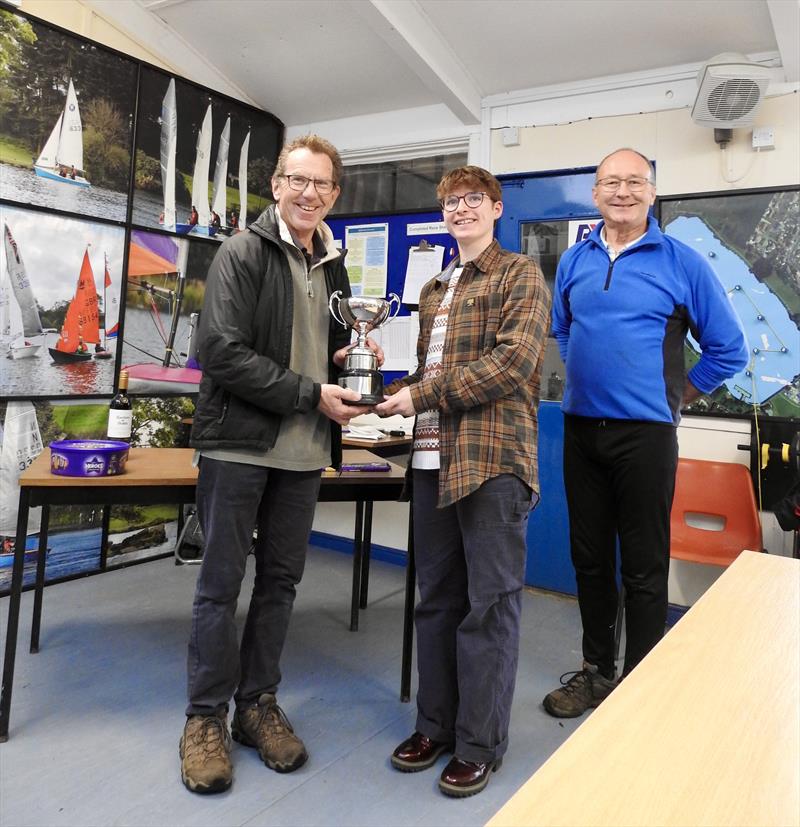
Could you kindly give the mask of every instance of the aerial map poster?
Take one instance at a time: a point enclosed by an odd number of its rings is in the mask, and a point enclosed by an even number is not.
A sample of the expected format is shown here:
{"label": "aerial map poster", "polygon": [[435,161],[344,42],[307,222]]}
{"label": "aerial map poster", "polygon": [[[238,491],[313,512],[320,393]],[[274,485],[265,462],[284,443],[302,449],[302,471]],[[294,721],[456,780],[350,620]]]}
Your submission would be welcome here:
{"label": "aerial map poster", "polygon": [[[660,199],[660,222],[665,232],[691,246],[704,256],[722,283],[740,319],[747,338],[751,358],[747,368],[725,382],[714,394],[700,399],[688,409],[693,413],[712,413],[716,415],[750,414],[756,405],[759,413],[780,417],[800,417],[800,188],[779,190],[731,192]],[[699,358],[694,340],[687,338],[687,365]]]}

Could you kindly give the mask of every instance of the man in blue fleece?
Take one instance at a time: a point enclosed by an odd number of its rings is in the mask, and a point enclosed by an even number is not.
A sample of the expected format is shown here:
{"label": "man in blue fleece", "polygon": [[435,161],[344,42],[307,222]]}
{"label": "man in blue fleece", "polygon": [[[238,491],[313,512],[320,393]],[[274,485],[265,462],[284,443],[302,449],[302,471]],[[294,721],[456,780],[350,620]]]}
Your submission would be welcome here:
{"label": "man in blue fleece", "polygon": [[[654,170],[648,159],[632,149],[619,149],[603,159],[597,169],[593,199],[603,219],[586,240],[570,248],[560,259],[553,298],[553,330],[566,366],[564,461],[564,477],[569,514],[572,560],[575,567],[583,632],[583,666],[543,699],[546,711],[557,717],[575,717],[598,705],[615,687],[614,630],[618,595],[615,576],[616,537],[621,545],[621,577],[626,593],[626,648],[623,678],[662,637],[666,619],[670,536],[669,525],[678,455],[676,430],[680,409],[745,367],[749,358],[744,335],[722,286],[705,260],[688,246],[662,233],[649,211],[656,198]],[[687,376],[684,365],[684,340],[689,329],[703,352]]]}

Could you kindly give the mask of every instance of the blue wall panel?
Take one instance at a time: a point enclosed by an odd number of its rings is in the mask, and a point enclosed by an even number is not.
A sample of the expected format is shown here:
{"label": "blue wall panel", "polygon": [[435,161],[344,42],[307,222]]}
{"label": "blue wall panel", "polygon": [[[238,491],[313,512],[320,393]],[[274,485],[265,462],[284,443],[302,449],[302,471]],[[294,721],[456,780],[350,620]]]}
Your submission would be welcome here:
{"label": "blue wall panel", "polygon": [[559,402],[542,401],[539,407],[539,437],[538,452],[541,500],[529,519],[528,528],[528,553],[526,565],[526,584],[564,593],[575,594],[576,590],[574,571],[570,561],[568,517],[564,490],[562,457],[563,445],[563,416]]}
{"label": "blue wall panel", "polygon": [[[542,401],[539,408],[539,472],[541,487],[541,501],[531,516],[528,527],[528,554],[526,564],[526,584],[569,594],[576,594],[575,574],[570,559],[568,518],[563,482],[563,418],[560,402]],[[510,250],[520,252],[521,224],[525,222],[567,220],[597,215],[591,196],[594,168],[500,177],[503,188],[504,213],[498,223],[497,236],[502,246]]]}

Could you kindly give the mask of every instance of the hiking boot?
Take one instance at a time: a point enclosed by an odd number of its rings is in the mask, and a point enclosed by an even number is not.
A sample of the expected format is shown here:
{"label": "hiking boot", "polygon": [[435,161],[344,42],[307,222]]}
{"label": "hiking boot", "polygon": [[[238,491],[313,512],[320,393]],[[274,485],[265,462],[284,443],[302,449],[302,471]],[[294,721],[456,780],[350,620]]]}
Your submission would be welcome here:
{"label": "hiking boot", "polygon": [[308,757],[305,747],[301,739],[295,735],[292,727],[283,711],[278,705],[274,694],[263,693],[255,705],[237,709],[234,715],[232,726],[232,735],[235,740],[243,745],[256,748],[261,758],[268,767],[280,773],[286,773],[296,770],[305,763]]}
{"label": "hiking boot", "polygon": [[616,681],[607,679],[600,674],[596,666],[584,662],[582,670],[564,673],[560,678],[562,687],[551,692],[544,698],[543,705],[546,711],[553,716],[563,718],[578,717],[591,708],[597,707],[611,692],[616,687]]}
{"label": "hiking boot", "polygon": [[183,734],[180,740],[179,752],[181,760],[181,772],[183,784],[191,791],[202,794],[218,793],[228,789],[232,784],[231,741],[226,718],[218,715],[194,715],[187,718]]}

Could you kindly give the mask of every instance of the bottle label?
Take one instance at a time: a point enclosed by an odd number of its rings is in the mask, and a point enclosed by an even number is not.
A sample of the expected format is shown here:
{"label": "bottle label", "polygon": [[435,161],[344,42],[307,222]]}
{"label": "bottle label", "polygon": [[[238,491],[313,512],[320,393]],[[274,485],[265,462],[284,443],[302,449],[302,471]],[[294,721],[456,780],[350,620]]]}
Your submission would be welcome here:
{"label": "bottle label", "polygon": [[128,410],[109,410],[107,434],[109,438],[122,439],[130,439],[132,428],[132,411]]}

